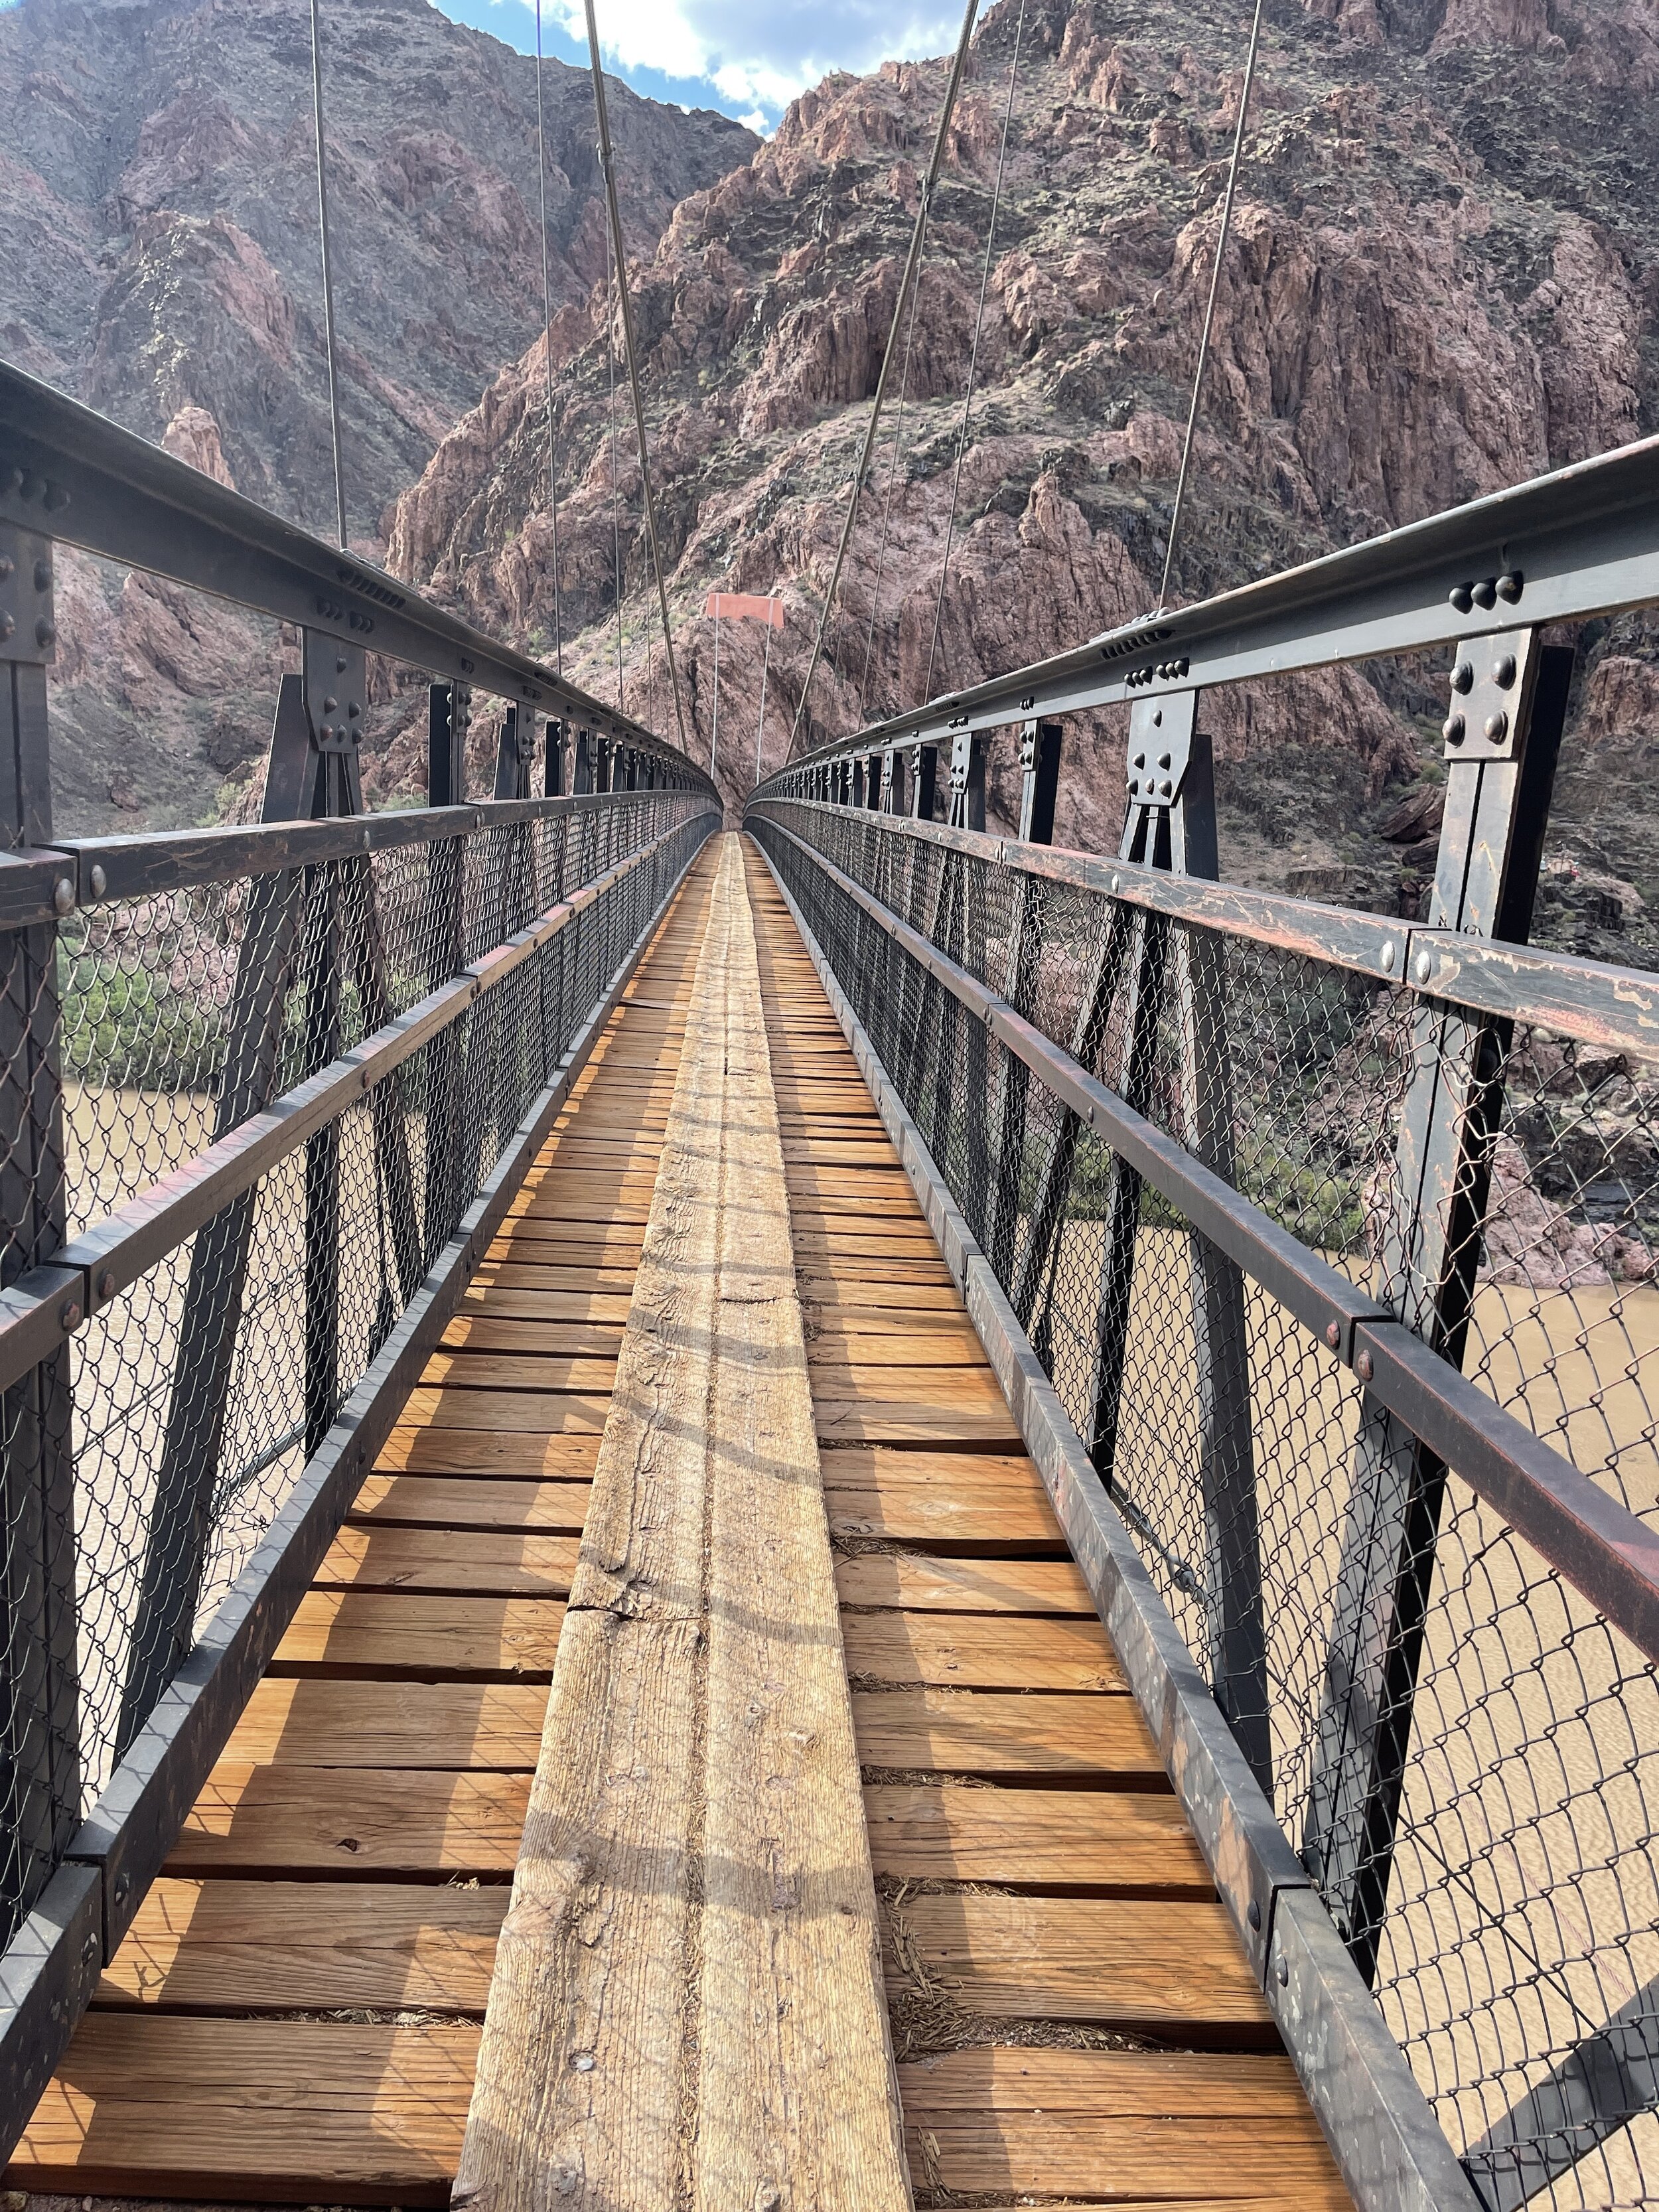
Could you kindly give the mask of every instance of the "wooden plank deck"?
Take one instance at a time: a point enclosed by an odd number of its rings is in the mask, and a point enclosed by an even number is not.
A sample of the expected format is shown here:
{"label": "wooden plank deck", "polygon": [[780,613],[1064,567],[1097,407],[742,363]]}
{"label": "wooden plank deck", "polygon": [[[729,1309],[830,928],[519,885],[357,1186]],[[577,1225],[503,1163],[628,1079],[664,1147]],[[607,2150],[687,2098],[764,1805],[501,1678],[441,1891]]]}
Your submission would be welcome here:
{"label": "wooden plank deck", "polygon": [[[102,1988],[7,2178],[13,2187],[137,2197],[417,2206],[446,2203],[461,2154],[492,1961],[520,1843],[582,1531],[652,1205],[717,854],[712,847],[667,921],[559,1132],[374,1473]],[[1034,2197],[1115,2207],[1342,2208],[1348,2201],[1260,1998],[920,1209],[765,866],[744,848],[811,1403],[848,1671],[910,2179],[918,2201],[997,2206]],[[669,2203],[644,2186],[618,2203]]]}
{"label": "wooden plank deck", "polygon": [[713,878],[712,850],[680,893],[376,1468],[121,1948],[13,2161],[13,2187],[133,2197],[445,2205],[456,2170],[498,1934],[522,1832],[568,1590],[667,1118]]}

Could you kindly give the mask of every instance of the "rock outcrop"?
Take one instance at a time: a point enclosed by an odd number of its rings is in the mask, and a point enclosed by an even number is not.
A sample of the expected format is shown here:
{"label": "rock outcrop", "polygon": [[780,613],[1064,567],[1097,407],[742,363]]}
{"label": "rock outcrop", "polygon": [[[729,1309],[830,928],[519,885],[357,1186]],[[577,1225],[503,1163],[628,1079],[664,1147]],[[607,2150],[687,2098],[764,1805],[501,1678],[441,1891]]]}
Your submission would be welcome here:
{"label": "rock outcrop", "polygon": [[[1619,94],[1604,63],[1615,47],[1639,77],[1659,21],[1646,0],[1312,0],[1302,19],[1269,19],[1203,397],[1196,475],[1173,587],[1189,599],[1625,442],[1659,417],[1659,118]],[[982,264],[1016,9],[1005,0],[985,17],[933,217],[901,395],[894,393],[809,709],[817,737],[1067,645],[1150,606],[1156,596],[1242,79],[1237,11],[1207,0],[1028,2],[1012,133],[989,268]],[[701,749],[713,732],[713,629],[699,611],[709,587],[783,592],[789,621],[772,642],[764,757],[775,764],[788,744],[945,74],[941,62],[825,80],[744,167],[684,200],[635,276],[687,708]],[[1389,817],[1435,813],[1442,703],[1429,669],[1346,669],[1212,699],[1231,868],[1412,910],[1422,896],[1433,848],[1388,832]],[[485,621],[550,639],[556,622],[537,349],[501,377],[396,507],[392,562]],[[618,624],[605,307],[597,291],[554,334],[561,462],[557,617],[574,673],[629,702],[667,716],[629,424],[617,416],[615,483],[623,546]],[[1582,744],[1636,744],[1659,720],[1647,626],[1588,636]],[[1118,728],[1073,724],[1062,830],[1089,846],[1114,841],[1122,799]],[[763,635],[727,625],[720,647],[720,773],[734,799],[752,778]],[[1559,822],[1599,837],[1568,775]],[[1012,807],[1008,745],[993,764],[993,801]],[[957,446],[969,358],[978,380],[965,450]],[[1614,875],[1659,870],[1626,844]],[[409,743],[387,773],[419,772]]]}

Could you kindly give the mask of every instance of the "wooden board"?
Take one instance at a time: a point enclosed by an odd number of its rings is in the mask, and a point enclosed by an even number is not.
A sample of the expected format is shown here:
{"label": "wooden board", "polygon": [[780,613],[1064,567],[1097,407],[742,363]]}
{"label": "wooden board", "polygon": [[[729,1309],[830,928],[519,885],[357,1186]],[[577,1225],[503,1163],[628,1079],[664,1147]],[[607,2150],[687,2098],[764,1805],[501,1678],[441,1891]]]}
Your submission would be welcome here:
{"label": "wooden board", "polygon": [[884,2033],[873,1882],[862,1838],[859,1784],[747,901],[734,838],[725,842],[655,1194],[555,1678],[509,1916],[504,1928],[457,2191],[502,2212],[545,2205],[550,2180],[572,2212],[624,2205],[811,2203],[824,2211],[908,2206],[899,2119]]}
{"label": "wooden board", "polygon": [[433,1880],[511,1875],[530,1790],[526,1774],[342,1770],[220,1761],[193,1808],[166,1864],[169,1875],[325,1874],[337,1876],[422,1876]]}
{"label": "wooden board", "polygon": [[1061,2197],[1079,2205],[1110,2198],[1124,2212],[1136,2212],[1123,2198],[1131,2191],[1141,2206],[1231,2207],[1231,2212],[1344,2212],[1350,2202],[1288,2060],[1281,2057],[978,2048],[914,2063],[899,2069],[916,2185],[976,2197],[998,2191]]}
{"label": "wooden board", "polygon": [[269,1673],[276,1677],[400,1677],[425,1680],[472,1678],[550,1680],[565,1608],[562,1601],[544,1597],[416,1596],[346,1589],[315,1589],[307,1592],[278,1646]]}
{"label": "wooden board", "polygon": [[850,1674],[875,1683],[981,1689],[1121,1692],[1127,1686],[1120,1662],[1097,1620],[1010,1618],[1004,1615],[848,1611],[842,1626]]}
{"label": "wooden board", "polygon": [[856,1692],[853,1702],[860,1759],[865,1766],[890,1770],[1082,1777],[1110,1776],[1162,1787],[1164,1770],[1137,1707],[1129,1697],[1082,1697],[923,1689]]}
{"label": "wooden board", "polygon": [[471,1888],[449,1884],[163,1879],[152,1885],[118,1952],[98,1981],[94,2002],[101,2006],[153,2006],[169,2010],[271,2012],[349,2008],[483,2013],[507,1892],[503,1885]]}
{"label": "wooden board", "polygon": [[226,1761],[313,1766],[533,1770],[547,1702],[548,1690],[537,1685],[480,1685],[267,1679],[258,1683],[223,1753]]}
{"label": "wooden board", "polygon": [[580,1534],[591,1488],[587,1482],[542,1482],[532,1480],[463,1476],[450,1478],[374,1474],[367,1478],[351,1508],[350,1519],[373,1526],[395,1524],[448,1529],[521,1529],[546,1534]]}
{"label": "wooden board", "polygon": [[877,1872],[909,1880],[939,1880],[1136,1896],[1172,1896],[1200,1900],[1212,1899],[1213,1887],[1184,1814],[1174,1796],[1143,1791],[1013,1790],[977,1787],[874,1784],[864,1793],[872,1858]]}
{"label": "wooden board", "polygon": [[872,1538],[912,1545],[925,1544],[939,1553],[986,1554],[1046,1553],[1064,1557],[1064,1541],[1046,1498],[1025,1491],[1006,1498],[989,1487],[954,1497],[941,1486],[890,1485],[873,1492],[839,1486],[827,1492],[832,1532],[838,1537]]}
{"label": "wooden board", "polygon": [[467,2025],[408,2027],[147,2016],[104,2012],[87,2015],[7,2169],[9,2185],[37,2191],[106,2192],[145,2198],[217,2197],[270,2203],[447,2205],[475,2062],[479,2031]]}
{"label": "wooden board", "polygon": [[400,1527],[367,1527],[349,1523],[341,1529],[318,1571],[314,1586],[452,1594],[566,1595],[579,1552],[577,1538],[512,1532],[448,1531]]}
{"label": "wooden board", "polygon": [[375,1471],[465,1475],[476,1474],[509,1478],[534,1477],[586,1480],[590,1476],[598,1455],[599,1435],[572,1436],[517,1435],[487,1431],[396,1426],[374,1462]]}
{"label": "wooden board", "polygon": [[945,1559],[918,1553],[872,1553],[840,1559],[836,1577],[844,1605],[969,1613],[1094,1614],[1094,1607],[1079,1571],[1069,1561],[993,1560]]}
{"label": "wooden board", "polygon": [[885,1954],[890,1990],[923,1983],[944,1986],[961,2008],[1006,2017],[1076,2021],[1230,2047],[1277,2047],[1277,2031],[1224,1908],[1218,1903],[970,1894],[922,1894],[889,1909]]}

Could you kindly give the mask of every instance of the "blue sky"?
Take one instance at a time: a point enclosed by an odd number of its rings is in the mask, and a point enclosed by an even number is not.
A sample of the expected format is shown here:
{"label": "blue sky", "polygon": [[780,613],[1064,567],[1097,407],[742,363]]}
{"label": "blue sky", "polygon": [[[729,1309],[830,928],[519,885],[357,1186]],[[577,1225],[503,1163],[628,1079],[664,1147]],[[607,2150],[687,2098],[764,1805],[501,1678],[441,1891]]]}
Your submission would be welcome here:
{"label": "blue sky", "polygon": [[[943,52],[954,44],[961,11],[948,0],[840,0],[827,8],[822,0],[595,0],[606,68],[647,97],[719,109],[763,131],[774,126],[790,98],[836,67],[866,72],[887,58],[913,58]],[[437,0],[443,12],[529,52],[535,49],[534,0]],[[544,52],[583,65],[587,57],[580,0],[543,0]]]}

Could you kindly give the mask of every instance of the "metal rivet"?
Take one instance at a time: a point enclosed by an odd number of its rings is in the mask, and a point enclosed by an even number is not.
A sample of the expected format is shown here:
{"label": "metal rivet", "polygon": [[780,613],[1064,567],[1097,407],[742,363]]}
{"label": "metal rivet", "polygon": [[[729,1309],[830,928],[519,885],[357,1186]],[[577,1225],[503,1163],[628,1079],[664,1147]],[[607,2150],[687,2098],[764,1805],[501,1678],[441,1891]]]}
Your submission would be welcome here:
{"label": "metal rivet", "polygon": [[337,700],[332,696],[325,697],[323,702],[325,713],[332,714],[337,710]]}
{"label": "metal rivet", "polygon": [[1161,726],[1164,719],[1162,709],[1155,712],[1152,717],[1154,726]]}
{"label": "metal rivet", "polygon": [[1160,769],[1170,769],[1172,757],[1171,754],[1167,750],[1160,755],[1158,764]]}
{"label": "metal rivet", "polygon": [[1166,778],[1163,781],[1160,787],[1161,795],[1166,799],[1172,797],[1172,785],[1171,781]]}
{"label": "metal rivet", "polygon": [[89,1965],[96,1960],[99,1952],[99,1939],[95,1932],[88,1932],[82,1941],[82,1957],[83,1963]]}
{"label": "metal rivet", "polygon": [[1121,875],[1114,874],[1110,880],[1110,890],[1115,896],[1121,891]]}
{"label": "metal rivet", "polygon": [[78,1301],[72,1297],[65,1299],[58,1310],[59,1324],[65,1332],[71,1332],[79,1325],[82,1319],[82,1309]]}
{"label": "metal rivet", "polygon": [[90,872],[90,888],[94,897],[102,898],[107,888],[107,875],[101,864],[94,864]]}
{"label": "metal rivet", "polygon": [[1261,1925],[1261,1914],[1259,1902],[1253,1899],[1249,1905],[1247,1917],[1249,1926],[1252,1929],[1259,1932]]}
{"label": "metal rivet", "polygon": [[[343,654],[337,654],[336,667],[336,673],[343,673],[347,667],[347,660]],[[471,662],[464,662],[463,665],[470,670],[472,665]]]}
{"label": "metal rivet", "polygon": [[1129,787],[1129,791],[1131,798],[1139,796],[1139,779],[1132,779]]}
{"label": "metal rivet", "polygon": [[118,1904],[125,1902],[131,1890],[132,1878],[130,1871],[124,1870],[117,1875],[113,1885],[113,1899]]}
{"label": "metal rivet", "polygon": [[76,885],[71,878],[65,877],[58,879],[54,885],[52,898],[54,910],[60,915],[66,915],[73,910],[76,903]]}
{"label": "metal rivet", "polygon": [[7,579],[13,574],[14,564],[9,557],[0,555],[0,582]]}
{"label": "metal rivet", "polygon": [[1473,607],[1473,594],[1468,584],[1461,584],[1453,587],[1449,594],[1449,602],[1457,611],[1466,613]]}
{"label": "metal rivet", "polygon": [[321,729],[320,735],[323,740],[327,741],[331,740],[334,735],[333,726],[325,723]]}
{"label": "metal rivet", "polygon": [[1419,955],[1413,967],[1414,975],[1419,983],[1426,983],[1431,977],[1434,965],[1432,955],[1426,949]]}
{"label": "metal rivet", "polygon": [[362,1070],[361,1081],[362,1087],[365,1091],[371,1088],[373,1078],[371,1069],[366,1066]]}
{"label": "metal rivet", "polygon": [[34,587],[37,592],[44,593],[51,588],[52,579],[52,571],[49,560],[43,558],[37,561],[33,573]]}
{"label": "metal rivet", "polygon": [[1474,604],[1483,609],[1490,609],[1495,605],[1497,594],[1497,579],[1490,578],[1477,583],[1473,589],[1472,597]]}
{"label": "metal rivet", "polygon": [[[350,702],[348,707],[348,715],[349,719],[359,717],[362,709],[356,702]],[[526,737],[526,743],[530,741]]]}
{"label": "metal rivet", "polygon": [[1334,1321],[1328,1324],[1324,1331],[1324,1340],[1331,1349],[1335,1350],[1340,1347],[1341,1333],[1340,1322]]}
{"label": "metal rivet", "polygon": [[1514,604],[1522,597],[1524,583],[1523,573],[1518,570],[1512,570],[1500,576],[1497,583],[1498,594],[1508,603]]}
{"label": "metal rivet", "polygon": [[1367,1351],[1362,1351],[1356,1357],[1354,1363],[1354,1371],[1362,1383],[1368,1383],[1372,1380],[1374,1367],[1372,1355]]}
{"label": "metal rivet", "polygon": [[1146,765],[1146,756],[1144,752],[1134,755],[1133,764],[1137,769],[1143,769]]}
{"label": "metal rivet", "polygon": [[1289,1970],[1287,1962],[1281,1958],[1277,1965],[1277,1978],[1280,1986],[1287,1986],[1289,1978]]}
{"label": "metal rivet", "polygon": [[1505,736],[1509,727],[1507,714],[1500,709],[1486,718],[1484,726],[1486,738],[1494,743],[1500,742]]}
{"label": "metal rivet", "polygon": [[1467,726],[1465,717],[1460,713],[1455,713],[1449,717],[1443,725],[1443,736],[1447,743],[1455,745],[1462,744],[1466,734]]}
{"label": "metal rivet", "polygon": [[49,647],[55,642],[56,634],[55,625],[43,617],[35,625],[35,634],[38,644],[43,647]]}
{"label": "metal rivet", "polygon": [[116,1276],[112,1270],[106,1269],[99,1275],[96,1287],[100,1299],[106,1301],[113,1297],[118,1287]]}
{"label": "metal rivet", "polygon": [[1460,694],[1467,694],[1472,687],[1474,680],[1474,672],[1472,664],[1467,661],[1460,661],[1454,669],[1450,680],[1452,690]]}
{"label": "metal rivet", "polygon": [[1494,660],[1492,672],[1492,680],[1501,688],[1507,688],[1514,683],[1516,672],[1516,658],[1512,653],[1504,653]]}
{"label": "metal rivet", "polygon": [[13,635],[15,629],[15,618],[9,613],[0,611],[0,641],[8,639]]}
{"label": "metal rivet", "polygon": [[1392,939],[1385,941],[1381,951],[1381,963],[1385,972],[1392,973],[1397,957],[1397,948],[1394,941]]}

